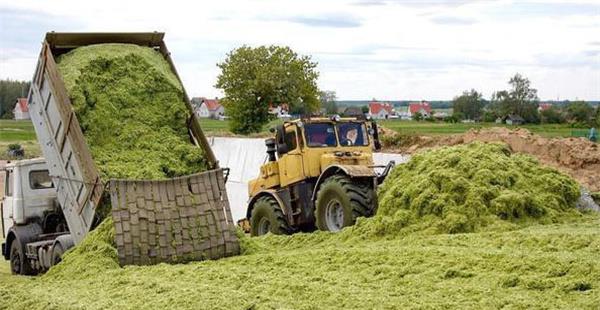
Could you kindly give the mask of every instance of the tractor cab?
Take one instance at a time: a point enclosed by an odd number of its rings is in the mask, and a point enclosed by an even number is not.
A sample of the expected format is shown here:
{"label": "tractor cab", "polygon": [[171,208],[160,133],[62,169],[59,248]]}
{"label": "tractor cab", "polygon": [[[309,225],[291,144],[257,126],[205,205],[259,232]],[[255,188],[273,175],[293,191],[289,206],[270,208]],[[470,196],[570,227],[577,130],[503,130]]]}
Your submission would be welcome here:
{"label": "tractor cab", "polygon": [[[260,235],[268,232],[279,233],[287,233],[299,230],[312,230],[316,224],[319,229],[333,231],[352,224],[358,216],[368,216],[374,213],[376,204],[374,190],[377,185],[385,176],[379,175],[374,171],[373,151],[380,148],[376,123],[366,120],[336,116],[329,118],[319,118],[303,119],[285,122],[272,130],[276,137],[265,140],[269,160],[261,167],[259,177],[249,182],[249,192],[250,200],[247,213],[253,235]],[[362,195],[353,202],[347,197],[337,210],[337,220],[327,223],[319,218],[319,212],[324,212],[324,207],[319,208],[319,191],[324,183],[331,183],[334,178],[343,191],[356,192]],[[271,213],[264,211],[259,212],[254,209],[257,205],[264,209],[275,209]],[[264,225],[252,222],[253,218],[258,221],[257,216],[262,216]],[[270,213],[271,219],[264,219],[261,212]],[[277,223],[282,229],[274,229],[271,223]],[[388,165],[385,175],[392,166]],[[355,210],[350,211],[355,204]]]}

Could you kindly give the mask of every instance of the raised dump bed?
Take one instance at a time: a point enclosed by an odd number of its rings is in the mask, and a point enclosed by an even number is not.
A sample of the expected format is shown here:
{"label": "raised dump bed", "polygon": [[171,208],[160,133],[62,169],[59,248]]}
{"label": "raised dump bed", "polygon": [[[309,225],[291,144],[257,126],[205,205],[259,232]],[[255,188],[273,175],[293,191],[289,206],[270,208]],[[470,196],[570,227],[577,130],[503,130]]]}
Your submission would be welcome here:
{"label": "raised dump bed", "polygon": [[167,62],[180,83],[180,79],[163,39],[165,33],[46,33],[29,95],[29,108],[34,127],[56,189],[58,201],[75,244],[81,242],[98,221],[100,208],[112,204],[112,216],[116,233],[116,242],[120,264],[149,264],[161,262],[174,262],[224,257],[240,253],[226,193],[224,169],[220,168],[204,135],[184,89],[180,104],[185,104],[190,116],[187,121],[190,142],[203,150],[208,170],[200,173],[168,179],[153,180],[115,180],[103,179],[84,135],[56,61],[57,57],[79,47],[96,44],[113,43],[123,43],[149,47],[159,52]]}

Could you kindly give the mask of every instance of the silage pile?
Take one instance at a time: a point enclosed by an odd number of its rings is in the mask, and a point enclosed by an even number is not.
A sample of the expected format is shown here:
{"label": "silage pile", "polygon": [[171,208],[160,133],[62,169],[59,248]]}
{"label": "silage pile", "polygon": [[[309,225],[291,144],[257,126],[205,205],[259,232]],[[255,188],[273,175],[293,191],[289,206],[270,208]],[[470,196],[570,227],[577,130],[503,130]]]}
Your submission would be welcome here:
{"label": "silage pile", "polygon": [[552,168],[541,166],[536,159],[526,155],[513,153],[506,144],[473,142],[469,144],[450,147],[445,147],[414,155],[409,162],[394,169],[378,191],[379,208],[374,218],[361,221],[355,230],[383,235],[392,235],[406,228],[410,231],[423,230],[438,233],[458,233],[510,228],[533,223],[554,223],[580,214],[575,207],[580,194],[579,186],[574,180]]}
{"label": "silage pile", "polygon": [[97,44],[78,48],[57,58],[58,68],[62,75],[74,109],[93,158],[103,178],[156,179],[161,179],[190,174],[205,170],[205,160],[201,149],[193,145],[190,141],[186,121],[190,115],[184,102],[183,87],[161,54],[152,48],[129,44]]}

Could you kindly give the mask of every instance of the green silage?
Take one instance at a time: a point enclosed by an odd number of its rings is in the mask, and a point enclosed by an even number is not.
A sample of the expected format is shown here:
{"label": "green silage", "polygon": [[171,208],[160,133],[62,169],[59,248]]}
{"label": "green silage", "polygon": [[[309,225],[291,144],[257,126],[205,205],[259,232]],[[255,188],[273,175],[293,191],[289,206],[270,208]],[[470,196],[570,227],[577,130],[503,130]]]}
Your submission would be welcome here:
{"label": "green silage", "polygon": [[393,234],[404,229],[413,230],[425,230],[436,233],[459,233],[512,228],[533,223],[555,223],[570,217],[581,216],[575,207],[580,194],[579,187],[576,181],[554,169],[542,166],[532,157],[513,153],[505,144],[488,144],[476,142],[470,144],[441,148],[413,156],[409,162],[399,166],[392,171],[378,191],[379,208],[373,221],[364,221],[363,228],[379,235]]}
{"label": "green silage", "polygon": [[128,44],[101,44],[80,47],[58,57],[57,62],[74,109],[93,158],[103,178],[154,179],[162,179],[205,171],[206,165],[202,150],[191,143],[186,122],[190,115],[185,103],[182,86],[160,53],[151,48]]}

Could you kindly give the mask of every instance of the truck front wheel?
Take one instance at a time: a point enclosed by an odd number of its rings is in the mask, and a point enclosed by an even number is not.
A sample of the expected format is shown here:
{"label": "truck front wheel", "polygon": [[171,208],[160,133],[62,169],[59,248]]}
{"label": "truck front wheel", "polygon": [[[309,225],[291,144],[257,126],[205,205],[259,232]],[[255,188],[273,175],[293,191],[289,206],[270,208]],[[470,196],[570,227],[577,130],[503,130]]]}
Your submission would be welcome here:
{"label": "truck front wheel", "polygon": [[268,197],[260,197],[254,204],[250,221],[251,223],[251,236],[259,236],[264,235],[270,232],[274,234],[287,234],[290,232],[290,228],[284,214],[275,199]]}
{"label": "truck front wheel", "polygon": [[20,242],[18,238],[15,238],[11,244],[10,251],[10,265],[12,274],[25,275],[29,275],[33,274],[33,270],[28,262]]}
{"label": "truck front wheel", "polygon": [[338,231],[347,226],[353,225],[358,217],[371,215],[373,210],[374,198],[374,192],[371,186],[354,181],[345,175],[333,175],[324,181],[319,188],[317,193],[315,217],[318,229],[324,231]]}

